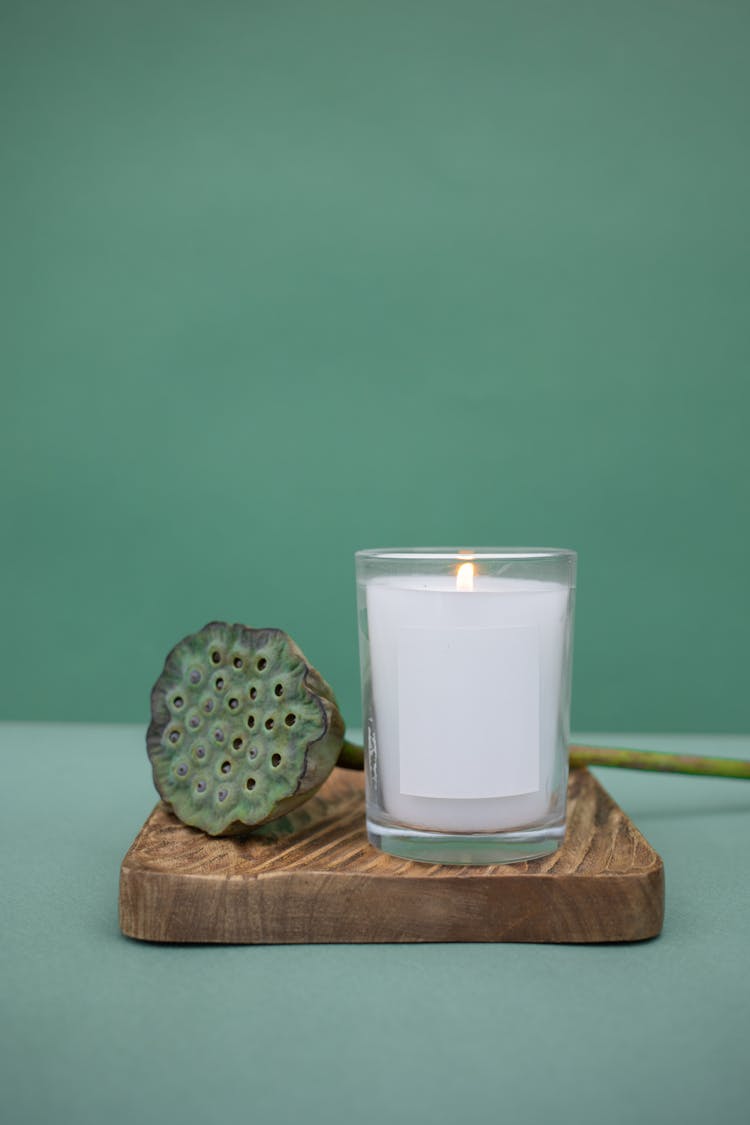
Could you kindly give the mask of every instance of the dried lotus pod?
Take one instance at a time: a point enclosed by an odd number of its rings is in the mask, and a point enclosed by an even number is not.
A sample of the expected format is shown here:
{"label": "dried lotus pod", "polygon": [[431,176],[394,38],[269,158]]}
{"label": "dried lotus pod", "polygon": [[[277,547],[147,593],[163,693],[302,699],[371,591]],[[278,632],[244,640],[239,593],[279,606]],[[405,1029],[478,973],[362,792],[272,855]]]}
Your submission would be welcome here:
{"label": "dried lotus pod", "polygon": [[287,634],[278,629],[256,629],[216,621],[182,640],[169,654],[151,695],[151,721],[146,738],[156,789],[180,820],[214,836],[242,833],[283,815],[312,796],[330,774],[343,743],[344,724],[331,689]]}

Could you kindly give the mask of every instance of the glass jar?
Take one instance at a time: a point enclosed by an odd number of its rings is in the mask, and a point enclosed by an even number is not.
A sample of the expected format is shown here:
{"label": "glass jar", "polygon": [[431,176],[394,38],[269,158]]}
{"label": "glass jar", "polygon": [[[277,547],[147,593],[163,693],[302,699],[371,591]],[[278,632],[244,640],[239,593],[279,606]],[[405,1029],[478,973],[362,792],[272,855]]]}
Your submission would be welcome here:
{"label": "glass jar", "polygon": [[356,559],[367,800],[367,831],[371,843],[390,854],[431,863],[490,864],[528,859],[554,852],[564,837],[576,554],[570,550],[519,548],[407,548],[361,550]]}

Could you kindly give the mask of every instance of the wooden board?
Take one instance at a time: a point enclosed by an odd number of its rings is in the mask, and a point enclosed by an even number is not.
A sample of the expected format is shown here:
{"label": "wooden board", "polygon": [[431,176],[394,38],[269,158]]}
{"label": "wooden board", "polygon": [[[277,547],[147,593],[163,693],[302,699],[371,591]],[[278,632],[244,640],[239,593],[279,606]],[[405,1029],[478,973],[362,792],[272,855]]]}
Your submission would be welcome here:
{"label": "wooden board", "polygon": [[602,942],[642,940],[659,934],[663,922],[664,880],[662,860],[587,769],[571,771],[568,824],[564,845],[552,856],[516,864],[475,867],[428,865],[394,858],[371,847],[365,837],[363,775],[337,768],[319,795],[290,816],[267,827],[264,835],[216,840],[183,825],[161,804],[155,808],[122,862],[120,886],[120,924],[124,935],[159,942],[238,943],[428,942],[440,941],[519,942]]}

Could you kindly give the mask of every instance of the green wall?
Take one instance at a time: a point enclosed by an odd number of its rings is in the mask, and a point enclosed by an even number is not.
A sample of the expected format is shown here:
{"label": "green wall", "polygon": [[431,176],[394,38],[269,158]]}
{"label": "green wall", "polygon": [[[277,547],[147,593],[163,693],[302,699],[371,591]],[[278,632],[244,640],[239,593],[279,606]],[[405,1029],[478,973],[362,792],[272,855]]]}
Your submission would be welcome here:
{"label": "green wall", "polygon": [[287,628],[336,687],[350,723],[360,722],[352,553],[357,547],[397,544],[531,544],[575,547],[580,553],[573,722],[579,728],[741,731],[750,722],[748,383],[750,5],[724,2],[475,2],[280,0],[5,3],[1,4],[2,392],[0,419],[1,574],[0,718],[146,720],[150,687],[171,644],[213,617]]}

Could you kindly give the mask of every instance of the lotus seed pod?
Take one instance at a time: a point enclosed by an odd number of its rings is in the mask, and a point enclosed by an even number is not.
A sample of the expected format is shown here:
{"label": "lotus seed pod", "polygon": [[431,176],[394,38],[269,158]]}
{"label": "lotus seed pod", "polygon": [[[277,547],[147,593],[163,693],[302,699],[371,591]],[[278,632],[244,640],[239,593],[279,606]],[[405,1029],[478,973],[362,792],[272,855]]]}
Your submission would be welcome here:
{"label": "lotus seed pod", "polygon": [[252,629],[240,624],[214,622],[182,640],[169,654],[151,695],[151,721],[146,738],[156,789],[180,820],[214,836],[242,833],[287,813],[314,794],[330,774],[343,743],[344,724],[331,689],[287,634],[278,629]]}

